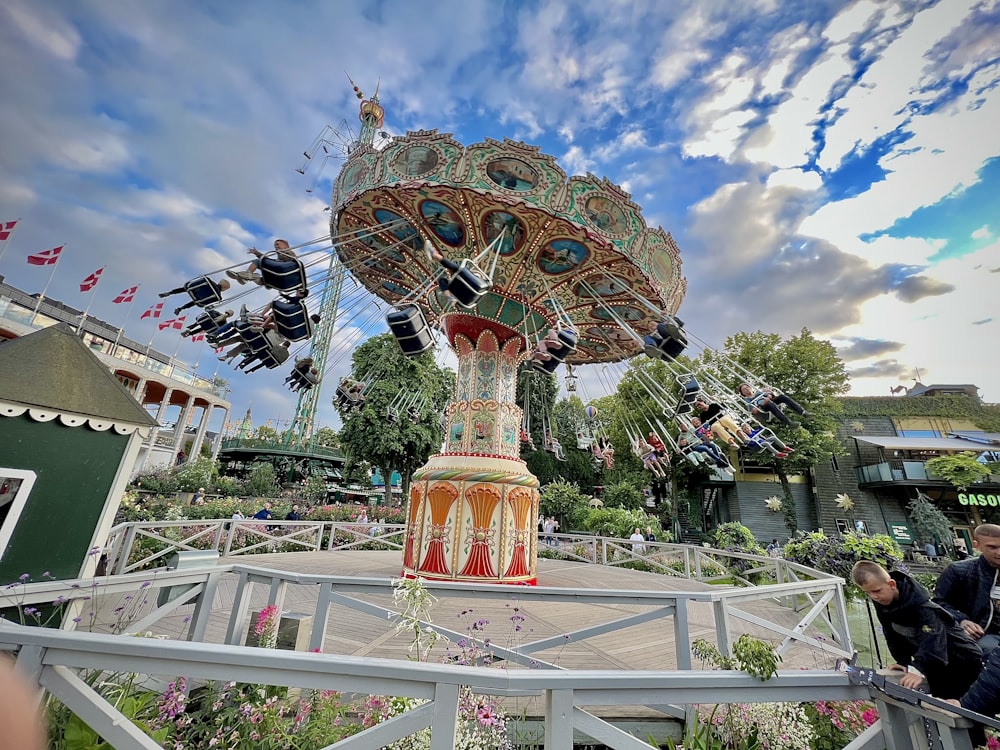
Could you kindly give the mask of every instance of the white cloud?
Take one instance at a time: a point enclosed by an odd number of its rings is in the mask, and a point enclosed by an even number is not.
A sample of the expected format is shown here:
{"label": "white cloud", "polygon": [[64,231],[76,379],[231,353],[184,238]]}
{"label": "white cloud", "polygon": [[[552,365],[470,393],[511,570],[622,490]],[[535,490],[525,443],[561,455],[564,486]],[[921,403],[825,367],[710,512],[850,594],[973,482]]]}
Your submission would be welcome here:
{"label": "white cloud", "polygon": [[985,225],[972,232],[971,238],[976,240],[989,238],[993,236],[993,234],[988,225]]}
{"label": "white cloud", "polygon": [[76,30],[53,9],[49,9],[43,4],[32,4],[24,3],[19,0],[10,0],[3,6],[9,19],[25,37],[38,47],[59,60],[68,61],[75,59],[81,46],[81,39]]}

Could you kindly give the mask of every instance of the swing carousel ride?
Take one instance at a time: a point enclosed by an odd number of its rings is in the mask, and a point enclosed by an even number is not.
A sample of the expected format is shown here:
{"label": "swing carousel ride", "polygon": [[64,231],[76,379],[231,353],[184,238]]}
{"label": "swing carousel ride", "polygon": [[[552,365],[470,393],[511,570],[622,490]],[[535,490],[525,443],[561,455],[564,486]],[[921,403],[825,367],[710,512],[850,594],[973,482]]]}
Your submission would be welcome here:
{"label": "swing carousel ride", "polygon": [[404,352],[413,356],[433,348],[435,328],[442,332],[458,360],[456,395],[445,411],[445,447],[412,476],[402,573],[428,579],[532,584],[536,581],[538,482],[519,457],[522,411],[515,401],[517,374],[524,363],[551,374],[558,366],[616,362],[657,347],[683,346],[679,320],[673,318],[685,291],[678,248],[666,231],[646,226],[639,208],[620,187],[592,175],[568,177],[553,158],[522,142],[488,140],[467,146],[437,131],[411,132],[375,146],[371,135],[381,127],[383,112],[376,96],[361,101],[362,136],[348,154],[333,187],[331,235],[340,262],[368,290],[393,307],[386,319]]}
{"label": "swing carousel ride", "polygon": [[[447,134],[424,130],[392,138],[381,130],[384,113],[376,95],[368,99],[355,87],[360,104],[361,134],[338,143],[323,132],[304,154],[307,161],[320,154],[345,158],[332,190],[330,234],[293,247],[280,238],[269,251],[248,250],[253,259],[194,279],[159,296],[187,295],[189,302],[175,309],[202,308],[182,335],[206,339],[242,372],[291,366],[284,384],[300,398],[288,439],[300,448],[311,445],[321,380],[337,365],[330,348],[342,306],[379,297],[392,308],[384,320],[406,355],[415,356],[434,349],[439,331],[459,361],[455,397],[444,412],[445,446],[411,477],[402,574],[442,580],[535,583],[539,483],[520,458],[521,440],[528,439],[527,416],[514,401],[518,374],[524,364],[551,377],[559,366],[619,362],[642,352],[670,363],[687,346],[687,335],[675,314],[685,292],[678,247],[664,229],[647,227],[639,209],[620,187],[592,175],[567,177],[553,158],[522,142],[490,140],[465,147]],[[362,404],[368,382],[343,380],[334,402],[345,413]],[[414,395],[401,394],[395,411],[419,413],[425,405]],[[701,388],[692,375],[677,372],[677,381],[692,395]],[[637,457],[643,444],[637,423],[629,431]],[[546,449],[561,454],[555,435],[545,429]],[[670,410],[669,393],[658,399]],[[354,322],[359,337],[367,330]]]}

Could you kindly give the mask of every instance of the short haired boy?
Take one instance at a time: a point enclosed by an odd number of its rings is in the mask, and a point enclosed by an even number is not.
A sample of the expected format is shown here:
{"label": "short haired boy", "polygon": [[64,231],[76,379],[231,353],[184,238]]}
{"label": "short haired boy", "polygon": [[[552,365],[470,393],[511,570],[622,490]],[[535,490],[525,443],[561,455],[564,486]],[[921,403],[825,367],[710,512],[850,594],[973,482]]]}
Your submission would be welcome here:
{"label": "short haired boy", "polygon": [[853,566],[851,578],[872,600],[890,652],[896,661],[890,668],[906,672],[899,681],[901,686],[913,689],[923,686],[934,695],[944,698],[957,698],[963,695],[978,677],[982,664],[982,652],[948,612],[932,601],[926,589],[910,577],[898,571],[890,573],[876,562],[860,561]]}

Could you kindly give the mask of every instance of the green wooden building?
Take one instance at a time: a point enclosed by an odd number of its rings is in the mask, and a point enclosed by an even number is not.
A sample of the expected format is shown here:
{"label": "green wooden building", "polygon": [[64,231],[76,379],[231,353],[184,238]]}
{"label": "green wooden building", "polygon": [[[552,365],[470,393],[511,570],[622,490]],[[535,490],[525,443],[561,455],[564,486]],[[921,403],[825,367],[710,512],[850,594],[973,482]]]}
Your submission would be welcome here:
{"label": "green wooden building", "polygon": [[143,438],[147,436],[155,421],[69,327],[61,324],[0,344],[0,586],[26,575],[35,582],[46,577],[65,579],[90,576],[96,572],[100,549],[110,529]]}

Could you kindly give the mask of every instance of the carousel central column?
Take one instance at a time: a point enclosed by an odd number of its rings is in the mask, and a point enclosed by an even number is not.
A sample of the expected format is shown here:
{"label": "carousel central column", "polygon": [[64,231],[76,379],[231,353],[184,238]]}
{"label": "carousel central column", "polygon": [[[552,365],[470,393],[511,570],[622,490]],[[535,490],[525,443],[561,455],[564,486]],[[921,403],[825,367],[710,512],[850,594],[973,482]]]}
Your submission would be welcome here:
{"label": "carousel central column", "polygon": [[408,510],[402,574],[440,580],[532,584],[536,582],[538,482],[519,457],[521,410],[515,402],[518,367],[524,355],[524,339],[516,331],[472,315],[453,313],[445,318],[445,330],[458,358],[457,395],[445,411],[446,439],[444,452],[435,455],[412,476]]}

